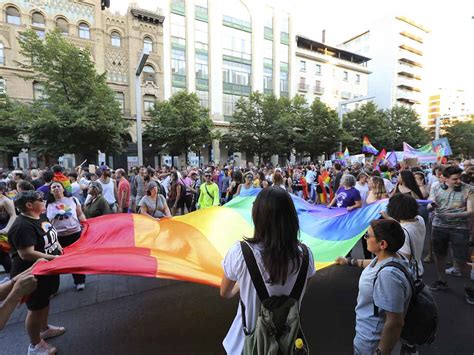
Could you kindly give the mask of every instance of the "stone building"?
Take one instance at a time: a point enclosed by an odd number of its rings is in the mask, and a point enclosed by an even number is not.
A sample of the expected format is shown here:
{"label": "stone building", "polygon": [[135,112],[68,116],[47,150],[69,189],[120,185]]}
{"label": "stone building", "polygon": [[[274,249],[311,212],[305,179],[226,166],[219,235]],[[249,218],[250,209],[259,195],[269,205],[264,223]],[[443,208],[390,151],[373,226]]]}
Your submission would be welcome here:
{"label": "stone building", "polygon": [[[123,15],[101,10],[100,1],[90,0],[9,0],[0,5],[0,91],[5,92],[11,99],[29,103],[41,94],[41,87],[39,83],[24,80],[16,75],[22,71],[19,64],[23,60],[17,39],[21,32],[32,27],[40,37],[44,37],[46,32],[58,28],[64,36],[80,48],[89,48],[99,73],[107,72],[107,82],[115,93],[124,117],[132,121],[126,152],[107,158],[107,163],[113,166],[126,166],[134,163],[136,155],[136,124],[135,70],[144,47],[150,54],[142,74],[141,87],[143,111],[145,113],[156,100],[164,100],[163,83],[163,25],[164,17],[159,13],[132,7]],[[20,161],[21,166],[35,165],[38,157],[32,151]],[[4,154],[0,158],[0,166],[11,166],[12,157]],[[145,149],[144,162],[154,165],[153,157],[149,151]]]}

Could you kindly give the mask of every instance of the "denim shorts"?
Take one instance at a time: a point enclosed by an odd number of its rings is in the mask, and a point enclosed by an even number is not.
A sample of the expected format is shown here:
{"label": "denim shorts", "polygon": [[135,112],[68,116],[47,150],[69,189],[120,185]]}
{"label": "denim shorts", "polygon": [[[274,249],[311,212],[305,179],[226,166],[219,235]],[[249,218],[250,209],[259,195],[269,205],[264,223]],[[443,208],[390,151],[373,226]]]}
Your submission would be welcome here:
{"label": "denim shorts", "polygon": [[467,262],[470,260],[469,249],[469,230],[465,229],[458,229],[433,226],[432,229],[432,244],[435,255],[443,256],[447,256],[447,251],[450,242],[453,251],[453,255],[455,260],[462,262]]}

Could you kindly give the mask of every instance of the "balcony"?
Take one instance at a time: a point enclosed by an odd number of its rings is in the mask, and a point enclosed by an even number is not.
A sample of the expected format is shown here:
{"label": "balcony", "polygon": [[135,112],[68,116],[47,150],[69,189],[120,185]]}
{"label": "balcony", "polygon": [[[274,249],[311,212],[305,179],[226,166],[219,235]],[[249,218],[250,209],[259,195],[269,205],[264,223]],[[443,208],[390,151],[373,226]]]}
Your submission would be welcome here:
{"label": "balcony", "polygon": [[422,78],[418,75],[414,74],[404,71],[400,71],[399,70],[398,75],[404,78],[420,80],[422,80]]}
{"label": "balcony", "polygon": [[267,95],[272,95],[273,93],[273,89],[264,88],[264,94]]}
{"label": "balcony", "polygon": [[397,92],[396,98],[397,102],[405,103],[411,105],[420,103],[420,95],[417,93],[412,91],[406,90],[402,90],[398,89]]}
{"label": "balcony", "polygon": [[264,30],[264,38],[268,40],[273,40],[273,29],[269,27],[266,27],[265,25]]}
{"label": "balcony", "polygon": [[410,64],[405,61],[399,60],[398,71],[403,72],[412,73],[410,74],[416,75],[420,74],[421,68],[417,66],[413,65]]}
{"label": "balcony", "polygon": [[319,86],[315,86],[314,89],[314,94],[323,95],[324,93],[324,87]]}
{"label": "balcony", "polygon": [[171,6],[171,12],[177,14],[185,16],[185,4],[184,0],[180,1],[172,1]]}
{"label": "balcony", "polygon": [[289,98],[289,92],[287,91],[280,91],[280,96],[282,97]]}
{"label": "balcony", "polygon": [[199,90],[203,90],[207,91],[209,86],[207,78],[204,78],[196,77],[196,88]]}
{"label": "balcony", "polygon": [[397,86],[402,89],[405,89],[411,91],[421,92],[421,89],[418,87],[419,83],[414,80],[408,79],[404,79],[398,78],[397,82]]}
{"label": "balcony", "polygon": [[299,88],[298,86],[299,91],[303,91],[307,92],[309,89],[309,85],[304,83],[299,83]]}
{"label": "balcony", "polygon": [[172,86],[175,87],[182,88],[186,88],[186,76],[184,75],[176,74],[172,74]]}
{"label": "balcony", "polygon": [[247,96],[250,94],[251,90],[251,86],[245,85],[235,84],[227,82],[223,82],[223,90],[225,93],[239,95]]}
{"label": "balcony", "polygon": [[223,18],[223,25],[229,27],[248,32],[251,32],[251,23],[247,21],[242,20],[232,17],[224,15]]}
{"label": "balcony", "polygon": [[208,22],[208,9],[204,7],[196,5],[195,6],[195,18],[199,20],[204,22]]}
{"label": "balcony", "polygon": [[403,50],[408,51],[411,53],[412,53],[421,57],[423,56],[423,52],[422,51],[407,45],[403,44],[398,47]]}
{"label": "balcony", "polygon": [[412,53],[408,51],[403,50],[399,50],[399,60],[408,64],[422,68],[423,66],[424,65],[420,62],[424,59],[420,56]]}
{"label": "balcony", "polygon": [[281,43],[287,45],[289,45],[289,34],[286,32],[282,32],[280,33],[281,39]]}

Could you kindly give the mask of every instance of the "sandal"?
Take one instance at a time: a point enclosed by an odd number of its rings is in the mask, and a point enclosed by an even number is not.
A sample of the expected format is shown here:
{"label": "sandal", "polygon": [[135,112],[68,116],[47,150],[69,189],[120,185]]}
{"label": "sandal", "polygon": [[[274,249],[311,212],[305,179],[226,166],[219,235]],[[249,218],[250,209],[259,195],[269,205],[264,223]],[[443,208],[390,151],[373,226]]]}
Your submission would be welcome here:
{"label": "sandal", "polygon": [[42,339],[46,339],[56,337],[63,334],[66,330],[64,327],[48,325],[48,329],[44,331],[40,332],[40,336]]}

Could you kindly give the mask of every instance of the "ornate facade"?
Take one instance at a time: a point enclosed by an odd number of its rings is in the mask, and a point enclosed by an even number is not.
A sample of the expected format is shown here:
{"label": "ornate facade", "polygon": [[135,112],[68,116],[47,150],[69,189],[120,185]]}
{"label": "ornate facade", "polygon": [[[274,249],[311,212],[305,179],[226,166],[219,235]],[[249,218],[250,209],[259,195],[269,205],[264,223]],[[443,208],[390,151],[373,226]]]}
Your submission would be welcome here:
{"label": "ornate facade", "polygon": [[159,13],[132,7],[123,15],[101,10],[99,1],[91,0],[9,0],[0,5],[0,91],[4,91],[12,99],[31,103],[42,89],[37,84],[23,80],[17,74],[22,70],[19,65],[23,59],[20,53],[18,38],[22,31],[33,28],[41,38],[48,31],[58,28],[72,43],[81,48],[89,48],[99,73],[106,72],[108,84],[115,92],[124,117],[133,121],[130,131],[130,141],[126,153],[121,157],[115,157],[115,165],[126,166],[126,156],[136,155],[136,133],[135,116],[136,108],[135,85],[135,72],[141,52],[144,47],[149,51],[149,57],[142,75],[142,112],[146,113],[153,101],[164,99],[163,82],[163,25],[164,17]]}

